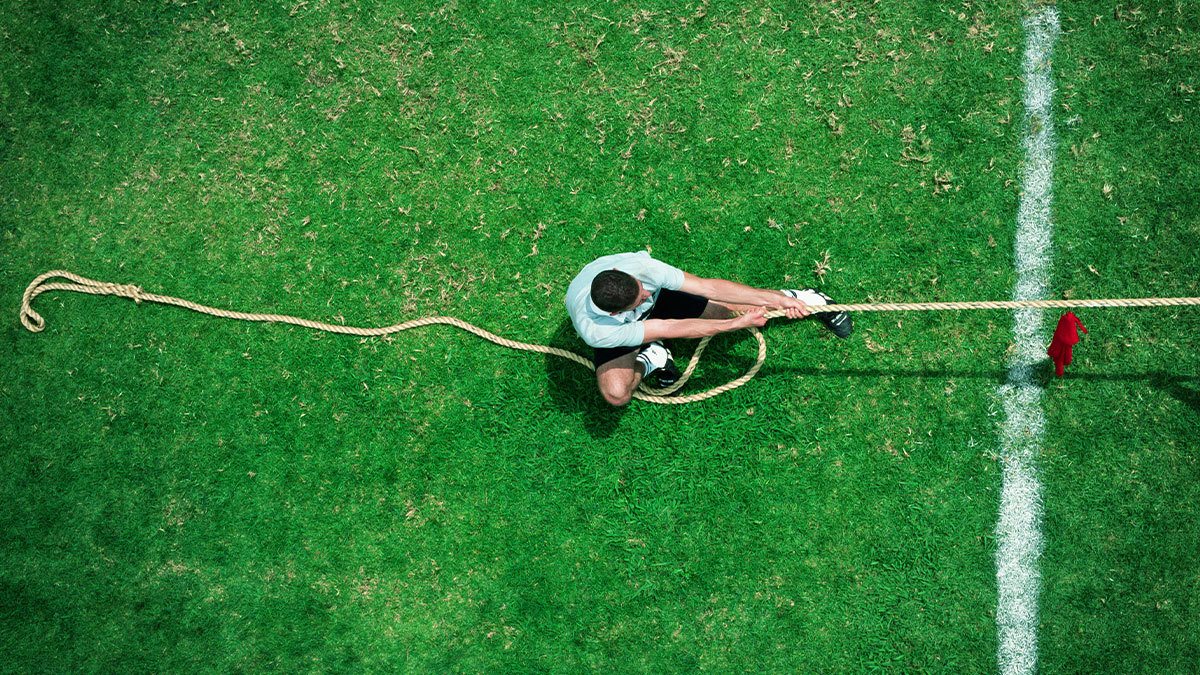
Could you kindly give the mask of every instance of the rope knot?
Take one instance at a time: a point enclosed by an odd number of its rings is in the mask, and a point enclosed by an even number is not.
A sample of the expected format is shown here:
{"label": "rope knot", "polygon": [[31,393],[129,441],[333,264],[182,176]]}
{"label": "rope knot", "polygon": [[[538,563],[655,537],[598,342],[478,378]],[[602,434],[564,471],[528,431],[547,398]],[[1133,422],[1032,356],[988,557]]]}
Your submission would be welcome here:
{"label": "rope knot", "polygon": [[114,284],[110,286],[109,291],[114,295],[131,299],[137,304],[140,304],[144,297],[140,286],[131,284],[121,285]]}

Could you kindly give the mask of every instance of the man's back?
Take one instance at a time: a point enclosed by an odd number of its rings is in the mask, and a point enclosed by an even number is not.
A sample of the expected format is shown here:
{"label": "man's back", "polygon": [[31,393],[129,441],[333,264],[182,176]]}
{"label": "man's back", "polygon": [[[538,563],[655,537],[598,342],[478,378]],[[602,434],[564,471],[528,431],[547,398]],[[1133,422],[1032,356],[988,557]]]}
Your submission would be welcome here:
{"label": "man's back", "polygon": [[[653,258],[645,251],[631,253],[620,253],[602,257],[589,264],[573,279],[563,300],[577,332],[586,343],[594,347],[634,346],[642,343],[642,332],[637,321],[649,311],[657,300],[660,289],[678,290],[684,282],[683,271]],[[598,273],[615,268],[636,278],[652,296],[633,310],[622,312],[605,312],[595,305],[590,296],[592,281]]]}

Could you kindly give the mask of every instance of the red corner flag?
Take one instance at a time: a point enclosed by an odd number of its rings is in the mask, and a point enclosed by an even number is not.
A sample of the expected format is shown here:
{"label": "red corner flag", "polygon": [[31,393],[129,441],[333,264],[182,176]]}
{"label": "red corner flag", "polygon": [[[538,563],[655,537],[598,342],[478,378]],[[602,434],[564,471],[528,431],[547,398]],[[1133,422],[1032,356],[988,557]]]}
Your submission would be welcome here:
{"label": "red corner flag", "polygon": [[1079,342],[1080,338],[1076,330],[1076,326],[1086,334],[1087,330],[1072,312],[1067,312],[1060,317],[1047,353],[1051,357],[1055,364],[1057,376],[1062,377],[1064,370],[1064,366],[1070,364],[1072,360],[1072,346]]}

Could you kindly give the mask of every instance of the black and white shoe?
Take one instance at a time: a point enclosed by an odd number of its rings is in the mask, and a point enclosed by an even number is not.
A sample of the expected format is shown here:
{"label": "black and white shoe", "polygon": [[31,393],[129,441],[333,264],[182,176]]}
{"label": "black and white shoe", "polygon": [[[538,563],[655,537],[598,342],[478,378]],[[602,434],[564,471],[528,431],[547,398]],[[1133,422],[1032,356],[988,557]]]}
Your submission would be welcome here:
{"label": "black and white shoe", "polygon": [[677,367],[672,358],[663,368],[656,370],[653,374],[657,381],[660,388],[666,388],[675,384],[681,378],[681,372]]}
{"label": "black and white shoe", "polygon": [[679,380],[681,374],[674,362],[670,351],[660,342],[653,342],[646,347],[637,355],[637,360],[642,366],[644,370],[644,379],[651,376],[655,377],[660,387],[669,387]]}
{"label": "black and white shoe", "polygon": [[[849,337],[853,330],[852,320],[847,312],[822,312],[813,311],[809,316],[820,321],[836,336],[843,339]],[[811,310],[815,310],[818,306],[829,304],[835,304],[831,297],[814,289],[809,288],[799,290],[783,289],[782,292],[805,303]]]}

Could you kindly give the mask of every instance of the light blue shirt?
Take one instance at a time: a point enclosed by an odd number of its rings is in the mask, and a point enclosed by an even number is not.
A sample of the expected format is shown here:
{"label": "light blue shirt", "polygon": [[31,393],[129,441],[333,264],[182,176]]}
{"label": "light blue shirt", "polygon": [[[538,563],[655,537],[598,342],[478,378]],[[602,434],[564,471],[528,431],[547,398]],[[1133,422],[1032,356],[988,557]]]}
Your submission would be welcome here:
{"label": "light blue shirt", "polygon": [[[647,251],[623,253],[601,257],[588,265],[572,280],[565,297],[565,304],[577,332],[588,345],[598,348],[631,347],[643,344],[644,332],[643,318],[651,311],[662,289],[679,290],[684,282],[684,271],[652,258]],[[597,273],[614,268],[635,277],[652,296],[635,309],[623,312],[606,312],[595,305],[590,296],[591,284]]]}

